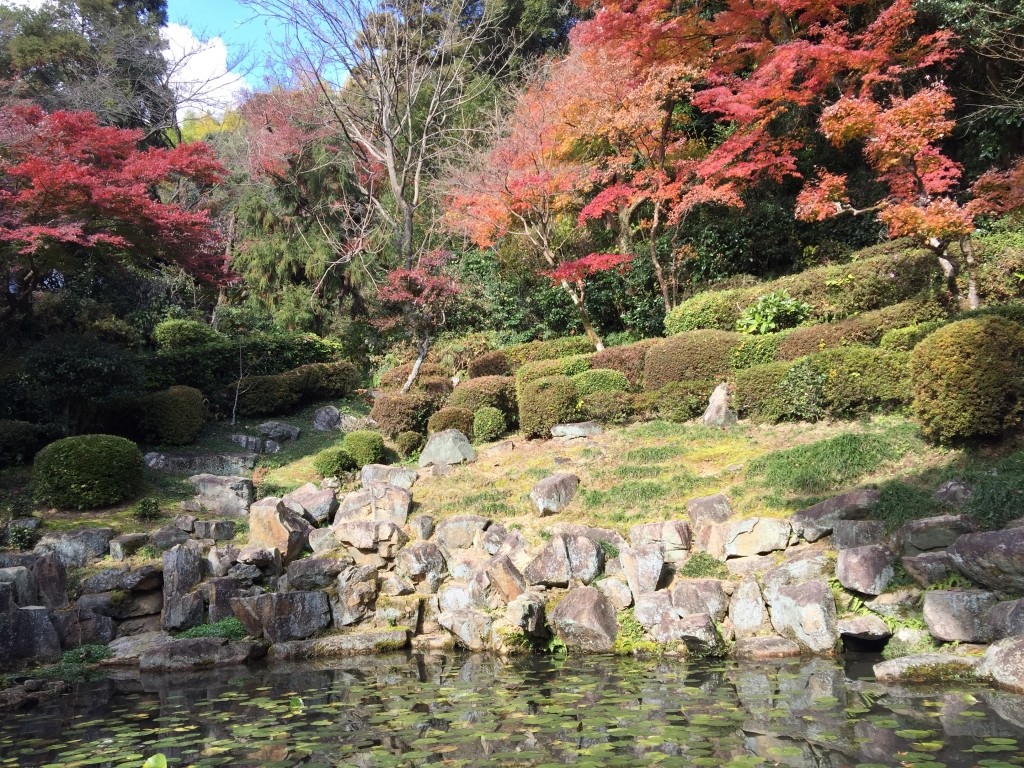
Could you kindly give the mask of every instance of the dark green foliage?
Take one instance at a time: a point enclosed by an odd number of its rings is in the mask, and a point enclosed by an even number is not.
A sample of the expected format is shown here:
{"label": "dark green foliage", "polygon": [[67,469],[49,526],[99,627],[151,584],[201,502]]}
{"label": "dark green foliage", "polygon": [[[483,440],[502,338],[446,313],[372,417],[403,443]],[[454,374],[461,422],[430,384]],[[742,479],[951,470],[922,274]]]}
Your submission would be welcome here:
{"label": "dark green foliage", "polygon": [[572,376],[578,395],[582,398],[597,392],[626,392],[629,388],[629,383],[625,375],[617,371],[608,369],[592,369]]}
{"label": "dark green foliage", "polygon": [[980,317],[952,323],[936,331],[918,344],[910,355],[914,413],[925,434],[934,440],[949,441],[973,437],[998,435],[1020,422],[1024,407],[1024,326],[999,317]]}
{"label": "dark green foliage", "polygon": [[497,408],[486,406],[477,410],[473,415],[473,434],[478,442],[485,443],[497,440],[507,432],[507,426],[505,414]]}
{"label": "dark green foliage", "polygon": [[366,430],[355,430],[345,434],[342,440],[342,448],[356,463],[360,467],[368,464],[385,463],[387,454],[382,436],[377,432]]}
{"label": "dark green foliage", "polygon": [[648,349],[660,341],[652,338],[639,341],[625,346],[608,348],[593,355],[591,359],[591,368],[616,370],[625,375],[632,388],[639,388],[641,383],[645,360]]}
{"label": "dark green foliage", "polygon": [[665,319],[665,333],[670,336],[688,331],[707,329],[734,330],[742,314],[743,308],[752,295],[752,289],[736,289],[723,291],[711,291],[697,294],[669,312]]}
{"label": "dark green foliage", "polygon": [[396,447],[400,455],[406,459],[421,449],[424,444],[424,436],[418,432],[406,431],[398,434],[394,439]]}
{"label": "dark green foliage", "polygon": [[749,367],[771,363],[777,361],[779,344],[787,333],[783,332],[750,337],[742,340],[735,349],[733,354],[732,367],[738,371]]}
{"label": "dark green foliage", "polygon": [[671,422],[683,423],[699,416],[706,410],[711,393],[717,385],[714,381],[678,381],[667,384],[655,392],[646,391],[635,396],[634,400],[636,412],[650,419],[660,419]]}
{"label": "dark green foliage", "polygon": [[146,497],[138,501],[132,513],[134,518],[140,522],[147,523],[157,521],[163,516],[159,501],[151,497]]}
{"label": "dark green foliage", "polygon": [[761,295],[752,303],[746,307],[737,322],[735,329],[745,334],[758,335],[773,333],[797,326],[809,316],[812,307],[807,303],[793,298],[783,290]]}
{"label": "dark green foliage", "polygon": [[908,353],[891,351],[859,346],[851,346],[820,353],[811,357],[811,364],[823,377],[824,381],[822,393],[828,414],[834,417],[852,417],[879,410],[890,410],[910,404],[910,370]]}
{"label": "dark green foliage", "polygon": [[643,378],[645,391],[658,391],[667,384],[684,381],[719,382],[730,376],[733,353],[744,337],[736,333],[714,330],[704,330],[684,333],[673,336],[650,348],[646,356]]}
{"label": "dark green foliage", "polygon": [[590,354],[580,354],[557,358],[529,362],[521,366],[515,374],[517,386],[521,387],[524,383],[538,379],[557,375],[574,376],[590,369]]}
{"label": "dark green foliage", "polygon": [[902,328],[898,328],[885,332],[880,341],[880,347],[884,349],[909,352],[922,340],[935,331],[945,325],[945,321],[936,320]]}
{"label": "dark green foliage", "polygon": [[690,556],[679,570],[678,575],[684,578],[715,578],[720,579],[727,578],[729,573],[725,563],[704,552],[695,552]]}
{"label": "dark green foliage", "polygon": [[428,420],[428,434],[439,432],[449,429],[455,429],[461,432],[469,438],[473,439],[474,412],[465,408],[452,406],[444,408],[434,413]]}
{"label": "dark green foliage", "polygon": [[[412,371],[414,363],[407,363],[391,369],[382,374],[378,385],[380,389],[387,391],[394,390],[400,390],[405,384]],[[448,378],[451,373],[437,363],[425,362],[421,366],[414,386],[418,385],[426,378]]]}
{"label": "dark green foliage", "polygon": [[195,638],[210,637],[225,638],[231,640],[241,640],[248,634],[244,626],[237,618],[229,617],[213,623],[203,624],[190,628],[176,635],[182,638]]}
{"label": "dark green foliage", "polygon": [[780,386],[793,363],[783,361],[756,365],[738,370],[735,375],[734,384],[734,403],[740,414],[752,418],[757,421],[774,422],[781,418],[777,404],[781,394]]}
{"label": "dark green foliage", "polygon": [[330,362],[305,364],[285,374],[297,380],[295,385],[302,393],[303,399],[307,401],[343,398],[352,394],[360,384],[360,373],[355,365],[347,361]]}
{"label": "dark green foliage", "polygon": [[62,439],[48,445],[37,454],[33,468],[33,490],[37,501],[63,509],[93,509],[112,505],[133,497],[142,487],[144,465],[142,455],[135,443],[123,438],[107,435],[86,435]]}
{"label": "dark green foliage", "polygon": [[238,400],[237,415],[244,416],[275,415],[287,412],[298,406],[302,399],[301,379],[282,374],[276,375],[254,376],[245,377],[238,385]]}
{"label": "dark green foliage", "polygon": [[597,391],[582,397],[580,407],[583,417],[601,424],[626,424],[632,418],[634,410],[634,395],[624,391]]}
{"label": "dark green foliage", "polygon": [[384,393],[377,398],[369,416],[377,423],[384,434],[390,437],[409,431],[422,433],[426,431],[428,418],[435,407],[430,397],[423,393],[414,391],[405,394],[397,393]]}
{"label": "dark green foliage", "polygon": [[797,361],[787,369],[776,390],[775,401],[766,415],[766,420],[775,421],[817,421],[825,415],[826,407],[824,394],[825,376],[813,363],[811,356]]}
{"label": "dark green foliage", "polygon": [[511,368],[508,359],[502,350],[494,350],[485,353],[471,360],[468,365],[468,375],[469,379],[487,376],[506,376],[511,374]]}
{"label": "dark green foliage", "polygon": [[356,470],[359,466],[354,458],[343,448],[339,446],[335,446],[322,451],[313,458],[312,465],[315,472],[322,477],[339,477],[348,472]]}
{"label": "dark green foliage", "polygon": [[209,325],[198,321],[185,319],[168,319],[157,324],[153,331],[153,340],[158,348],[164,350],[174,350],[199,346],[220,341],[226,339],[223,335]]}
{"label": "dark green foliage", "polygon": [[581,354],[594,353],[593,344],[584,336],[572,336],[542,341],[536,341],[504,348],[502,350],[513,371],[530,362],[561,358]]}
{"label": "dark green foliage", "polygon": [[192,443],[198,436],[204,424],[206,407],[203,395],[199,390],[185,386],[174,386],[165,391],[146,396],[140,403],[144,424],[144,431],[148,439],[164,445],[186,445]]}
{"label": "dark green foliage", "polygon": [[104,645],[92,644],[87,644],[64,652],[61,657],[61,663],[68,665],[77,665],[96,664],[112,656],[113,652],[110,648]]}
{"label": "dark green foliage", "polygon": [[510,421],[514,421],[517,410],[517,401],[515,381],[512,377],[496,376],[486,376],[462,382],[452,393],[448,401],[448,406],[465,408],[474,412],[483,407],[493,407],[502,411]]}
{"label": "dark green foliage", "polygon": [[14,420],[0,420],[0,468],[28,462],[45,445],[57,437],[55,430],[51,427]]}
{"label": "dark green foliage", "polygon": [[550,429],[557,424],[573,422],[577,420],[578,413],[577,409],[578,397],[571,379],[566,376],[552,376],[525,383],[521,389],[519,404],[519,422],[522,432],[528,437],[550,437]]}

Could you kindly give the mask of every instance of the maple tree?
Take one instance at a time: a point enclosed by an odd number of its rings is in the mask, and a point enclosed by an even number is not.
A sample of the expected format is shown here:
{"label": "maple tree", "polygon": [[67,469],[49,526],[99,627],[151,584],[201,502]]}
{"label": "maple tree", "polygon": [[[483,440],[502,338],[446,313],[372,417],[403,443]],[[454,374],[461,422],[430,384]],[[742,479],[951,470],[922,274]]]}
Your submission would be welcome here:
{"label": "maple tree", "polygon": [[204,143],[138,150],[142,132],[101,126],[93,113],[59,112],[48,114],[38,107],[18,105],[0,108],[0,262],[5,280],[3,320],[30,315],[34,291],[58,286],[64,278],[91,265],[124,266],[177,265],[193,276],[213,282],[223,277],[223,257],[218,246],[218,236],[206,210],[189,210],[177,202],[162,200],[158,193],[162,188],[170,194],[183,179],[202,186],[218,182],[222,169]]}

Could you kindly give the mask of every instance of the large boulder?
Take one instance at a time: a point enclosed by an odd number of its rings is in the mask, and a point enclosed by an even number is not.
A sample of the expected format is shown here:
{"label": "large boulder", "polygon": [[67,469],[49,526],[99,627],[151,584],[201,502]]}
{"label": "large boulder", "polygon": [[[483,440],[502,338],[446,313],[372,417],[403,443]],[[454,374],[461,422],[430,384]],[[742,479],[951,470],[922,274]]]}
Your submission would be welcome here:
{"label": "large boulder", "polygon": [[884,543],[886,536],[886,525],[884,521],[866,520],[838,520],[833,523],[833,529],[831,542],[833,547],[838,550],[848,549],[867,545]]}
{"label": "large boulder", "polygon": [[799,656],[801,652],[800,646],[794,641],[775,636],[762,636],[760,637],[750,637],[738,639],[733,648],[733,655],[737,660],[746,661],[761,661]]}
{"label": "large boulder", "polygon": [[872,614],[849,617],[839,620],[838,627],[840,635],[845,638],[871,642],[881,642],[891,637],[892,633],[883,619]]}
{"label": "large boulder", "polygon": [[145,673],[158,673],[207,669],[241,665],[266,654],[267,644],[250,641],[230,642],[224,638],[210,637],[177,639],[160,644],[141,653],[139,659],[139,669]]}
{"label": "large boulder", "polygon": [[272,643],[307,638],[328,627],[332,618],[327,593],[320,591],[265,594],[251,597],[237,597],[232,599],[231,604],[236,616],[242,623],[250,635],[257,638],[265,637]]}
{"label": "large boulder", "polygon": [[672,597],[672,602],[678,614],[684,617],[689,615],[704,614],[711,616],[715,621],[722,621],[728,612],[729,604],[729,599],[725,592],[721,581],[714,579],[695,578],[693,579],[680,579],[674,582],[671,593]]}
{"label": "large boulder", "polygon": [[617,633],[617,624],[614,608],[601,591],[593,587],[581,587],[570,590],[549,617],[555,632],[568,649],[588,652],[607,652],[613,649]]}
{"label": "large boulder", "polygon": [[610,578],[602,579],[596,582],[595,586],[605,594],[611,602],[616,611],[622,611],[633,605],[633,596],[631,591],[627,584],[619,578]]}
{"label": "large boulder", "polygon": [[1024,636],[1024,599],[999,602],[989,610],[987,623],[991,628],[993,638],[1000,639],[1009,637]]}
{"label": "large boulder", "polygon": [[557,473],[537,482],[533,487],[530,493],[530,498],[539,516],[557,513],[567,506],[574,497],[579,485],[579,477],[571,473]]}
{"label": "large boulder", "polygon": [[938,582],[944,581],[955,569],[952,561],[947,551],[940,551],[936,552],[928,552],[913,556],[906,556],[902,558],[902,564],[909,575],[921,586],[926,588]]}
{"label": "large boulder", "polygon": [[236,529],[236,523],[232,520],[197,520],[194,525],[193,532],[194,537],[201,540],[222,541],[229,541],[234,538]]}
{"label": "large boulder", "polygon": [[400,526],[405,525],[413,498],[407,489],[385,483],[371,483],[363,489],[346,494],[340,501],[340,505],[334,517],[335,525],[358,520],[367,520],[379,522],[390,522]]}
{"label": "large boulder", "polygon": [[784,550],[788,545],[791,533],[791,526],[787,520],[755,517],[737,521],[728,532],[725,544],[725,556],[730,558],[735,557],[744,557]]}
{"label": "large boulder", "polygon": [[671,643],[682,642],[686,647],[689,655],[699,658],[725,656],[726,648],[721,636],[712,618],[705,614],[693,614],[662,623],[653,628],[650,632],[653,639],[660,643]]}
{"label": "large boulder", "polygon": [[160,631],[148,631],[128,636],[120,636],[108,644],[108,649],[111,653],[110,657],[100,662],[104,666],[137,666],[142,655],[162,645],[172,642],[174,638],[166,632]]}
{"label": "large boulder", "polygon": [[331,529],[336,546],[339,543],[356,549],[363,553],[374,553],[382,558],[389,559],[395,557],[408,541],[408,537],[399,526],[389,522],[356,521],[336,525]]}
{"label": "large boulder", "polygon": [[729,498],[724,494],[715,494],[711,496],[695,498],[688,501],[686,505],[691,524],[695,526],[712,523],[724,523],[734,515]]}
{"label": "large boulder", "polygon": [[818,654],[831,654],[836,650],[839,640],[834,599],[828,584],[822,581],[810,581],[800,584],[780,586],[770,600],[770,617],[772,625],[777,633],[798,643],[803,649]]}
{"label": "large boulder", "polygon": [[735,425],[738,419],[737,413],[730,406],[730,391],[727,383],[722,383],[717,386],[710,397],[708,405],[703,415],[703,422],[705,426],[725,429]]}
{"label": "large boulder", "polygon": [[745,578],[738,586],[733,593],[729,602],[729,617],[733,627],[735,635],[739,639],[757,634],[765,626],[768,616],[760,588],[756,579],[752,578]]}
{"label": "large boulder", "polygon": [[834,572],[833,564],[824,551],[816,550],[803,550],[795,553],[783,563],[767,571],[763,576],[761,580],[762,589],[765,599],[770,603],[778,589],[784,586],[798,584],[808,581],[826,581],[832,577]]}
{"label": "large boulder", "polygon": [[253,485],[249,479],[238,476],[223,476],[203,473],[188,478],[196,490],[195,502],[199,507],[215,514],[231,517],[244,517],[255,497]]}
{"label": "large boulder", "polygon": [[477,515],[458,515],[445,519],[436,525],[433,536],[438,545],[447,553],[451,554],[460,549],[467,549],[473,547],[478,535],[487,529],[490,522],[487,518]]}
{"label": "large boulder", "polygon": [[660,624],[678,619],[678,614],[672,603],[671,596],[666,590],[645,593],[635,597],[634,615],[637,620],[644,628],[649,630]]}
{"label": "large boulder", "polygon": [[369,464],[363,466],[360,472],[360,481],[364,487],[376,483],[386,483],[409,491],[418,478],[418,474],[413,470],[401,467],[379,464]]}
{"label": "large boulder", "polygon": [[134,555],[150,543],[150,536],[144,533],[127,533],[114,537],[109,543],[109,550],[111,558],[116,561],[123,561]]}
{"label": "large boulder", "polygon": [[331,616],[336,627],[342,627],[357,623],[368,615],[379,593],[379,574],[377,569],[370,566],[354,566],[344,570],[338,575],[336,595],[331,599]]}
{"label": "large boulder", "polygon": [[441,613],[438,620],[442,627],[452,633],[462,647],[472,651],[486,650],[491,636],[492,618],[484,611],[471,608],[467,608]]}
{"label": "large boulder", "polygon": [[163,554],[162,615],[162,627],[169,631],[178,631],[192,627],[202,622],[203,608],[203,600],[201,595],[194,591],[204,577],[204,559],[194,551],[182,545],[178,545]]}
{"label": "large boulder", "polygon": [[321,432],[327,432],[337,430],[341,422],[341,412],[334,406],[328,405],[317,409],[313,415],[312,425],[315,430]]}
{"label": "large boulder", "polygon": [[970,589],[972,590],[929,590],[924,593],[924,615],[925,621],[932,636],[943,642],[961,642],[976,643],[991,641],[993,634],[992,627],[988,622],[989,613],[999,600],[992,592]]}
{"label": "large boulder", "polygon": [[352,564],[352,560],[322,555],[299,559],[294,561],[287,566],[286,571],[288,588],[292,590],[305,591],[324,589],[331,585],[340,573]]}
{"label": "large boulder", "polygon": [[396,559],[396,572],[411,581],[419,593],[426,594],[435,594],[447,575],[447,568],[444,556],[440,548],[433,541],[421,541],[404,548],[398,555]]}
{"label": "large boulder", "polygon": [[654,544],[661,545],[665,560],[674,563],[681,563],[687,559],[691,543],[691,532],[688,523],[683,520],[672,520],[668,521],[640,524],[632,527],[629,532],[629,538],[631,545],[635,547],[648,544]]}
{"label": "large boulder", "polygon": [[543,585],[551,587],[564,587],[575,581],[590,583],[601,573],[604,564],[603,551],[592,539],[582,536],[566,536],[555,534],[536,557],[529,564],[524,573],[527,582],[532,585]]}
{"label": "large boulder", "polygon": [[113,641],[116,633],[114,620],[110,617],[102,615],[87,608],[75,607],[51,612],[51,620],[60,640],[62,648],[67,649],[77,648],[83,645],[105,645]]}
{"label": "large boulder", "polygon": [[796,513],[791,518],[791,523],[795,533],[811,543],[832,533],[834,523],[839,520],[863,519],[869,510],[878,504],[881,498],[880,490],[872,489],[858,489],[826,500]]}
{"label": "large boulder", "polygon": [[662,578],[665,560],[663,545],[659,543],[648,543],[622,548],[619,553],[619,559],[622,568],[622,572],[633,595],[637,596],[656,590]]}
{"label": "large boulder", "polygon": [[252,505],[249,514],[249,545],[269,549],[278,549],[285,564],[294,560],[306,549],[312,527],[301,515],[290,509],[280,497],[267,497]]}
{"label": "large boulder", "polygon": [[163,584],[163,571],[158,567],[151,565],[144,565],[137,568],[131,568],[127,566],[105,569],[83,580],[80,585],[80,592],[84,594],[117,590],[122,591],[145,592],[161,588]]}
{"label": "large boulder", "polygon": [[422,468],[438,465],[452,465],[475,461],[476,453],[467,437],[457,429],[449,429],[431,434],[420,456],[419,465]]}
{"label": "large boulder", "polygon": [[55,533],[45,534],[35,546],[34,553],[42,555],[52,551],[66,568],[83,567],[92,559],[101,558],[107,553],[110,540],[115,536],[112,528],[89,528],[66,533]]}
{"label": "large boulder", "polygon": [[961,535],[977,531],[977,522],[973,517],[966,515],[943,515],[910,521],[901,528],[899,536],[905,554],[914,555],[933,550],[944,549],[952,545]]}
{"label": "large boulder", "polygon": [[982,679],[989,680],[997,686],[1018,693],[1024,693],[1024,637],[1010,637],[996,642],[987,649],[980,663],[975,671],[977,676]]}
{"label": "large boulder", "polygon": [[8,583],[12,585],[15,604],[19,606],[30,606],[38,604],[39,589],[37,580],[32,570],[24,566],[13,566],[5,568],[0,568],[0,583]]}
{"label": "large boulder", "polygon": [[509,603],[527,591],[527,584],[523,575],[508,556],[497,556],[488,561],[483,568],[474,575],[469,585],[469,592],[475,604],[486,609],[496,609]]}
{"label": "large boulder", "polygon": [[876,680],[881,683],[928,683],[973,681],[976,675],[976,670],[982,661],[976,657],[964,656],[947,653],[926,653],[906,656],[875,664],[873,669]]}
{"label": "large boulder", "polygon": [[844,588],[864,594],[878,595],[883,593],[893,577],[896,555],[885,545],[867,545],[839,551],[836,565],[836,577]]}
{"label": "large boulder", "polygon": [[301,433],[300,428],[280,421],[269,421],[261,424],[257,427],[257,431],[265,438],[282,444],[288,442],[298,440]]}
{"label": "large boulder", "polygon": [[991,588],[1024,592],[1024,528],[1012,528],[1004,530],[961,535],[947,551],[954,566],[976,583]]}
{"label": "large boulder", "polygon": [[300,513],[311,523],[318,526],[330,523],[338,507],[338,503],[334,489],[327,488],[322,489],[313,483],[308,483],[284,496],[283,501],[288,508]]}

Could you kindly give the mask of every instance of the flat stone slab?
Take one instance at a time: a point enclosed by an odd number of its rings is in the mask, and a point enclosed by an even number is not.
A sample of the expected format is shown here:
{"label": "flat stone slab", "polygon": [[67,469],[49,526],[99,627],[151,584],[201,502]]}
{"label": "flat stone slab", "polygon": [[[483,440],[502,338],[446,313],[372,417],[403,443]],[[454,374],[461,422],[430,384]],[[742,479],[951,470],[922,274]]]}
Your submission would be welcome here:
{"label": "flat stone slab", "polygon": [[980,658],[938,653],[932,653],[907,656],[879,663],[874,666],[874,673],[877,681],[885,683],[923,683],[974,680],[976,670],[981,662]]}
{"label": "flat stone slab", "polygon": [[551,433],[553,438],[571,439],[584,438],[599,435],[603,433],[603,428],[595,422],[589,421],[585,422],[554,425],[551,429]]}
{"label": "flat stone slab", "polygon": [[393,628],[362,630],[335,634],[309,640],[280,642],[272,645],[267,655],[268,660],[275,661],[338,657],[378,653],[403,649],[409,645],[410,631],[402,626]]}
{"label": "flat stone slab", "polygon": [[733,647],[733,656],[738,660],[764,660],[782,658],[797,657],[801,655],[800,645],[793,641],[782,637],[770,636],[768,637],[750,637],[737,640]]}

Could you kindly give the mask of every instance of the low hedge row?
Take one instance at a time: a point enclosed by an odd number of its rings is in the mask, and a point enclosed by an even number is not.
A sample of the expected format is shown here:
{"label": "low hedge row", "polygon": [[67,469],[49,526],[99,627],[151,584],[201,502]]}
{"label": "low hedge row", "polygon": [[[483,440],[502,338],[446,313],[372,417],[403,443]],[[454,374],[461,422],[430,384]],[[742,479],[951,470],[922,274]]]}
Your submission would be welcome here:
{"label": "low hedge row", "polygon": [[577,421],[579,413],[578,408],[579,398],[571,378],[564,375],[555,375],[526,382],[522,387],[519,394],[519,422],[521,430],[526,437],[550,437],[550,430],[555,425]]}
{"label": "low hedge row", "polygon": [[526,363],[517,370],[515,375],[517,388],[528,382],[546,377],[560,375],[571,376],[590,370],[592,354],[578,354],[564,357],[541,360]]}
{"label": "low hedge row", "polygon": [[[280,374],[244,377],[237,385],[238,405],[238,415],[245,416],[274,415],[286,412],[305,402],[328,398],[341,398],[353,393],[359,382],[358,368],[346,361],[310,364]],[[232,386],[223,391],[222,400],[229,408],[235,397],[236,387]]]}
{"label": "low hedge row", "polygon": [[28,462],[48,443],[58,438],[59,434],[57,428],[49,425],[40,425],[18,420],[0,420],[0,467],[6,467]]}
{"label": "low hedge row", "polygon": [[448,406],[464,408],[474,413],[484,407],[492,407],[501,411],[509,422],[509,426],[514,426],[518,410],[515,378],[503,376],[484,376],[465,381],[455,388],[448,400]]}

